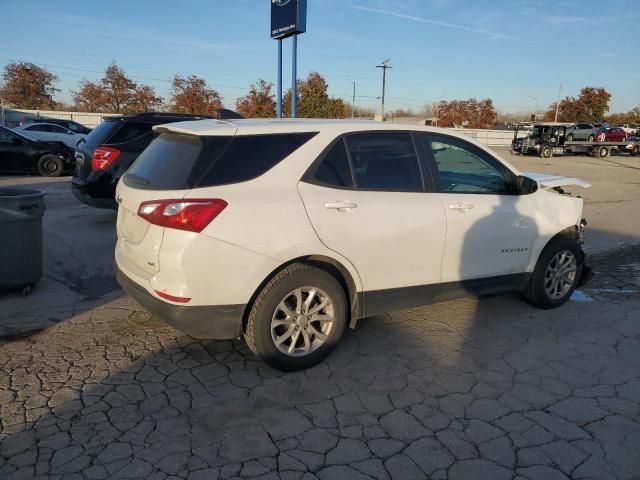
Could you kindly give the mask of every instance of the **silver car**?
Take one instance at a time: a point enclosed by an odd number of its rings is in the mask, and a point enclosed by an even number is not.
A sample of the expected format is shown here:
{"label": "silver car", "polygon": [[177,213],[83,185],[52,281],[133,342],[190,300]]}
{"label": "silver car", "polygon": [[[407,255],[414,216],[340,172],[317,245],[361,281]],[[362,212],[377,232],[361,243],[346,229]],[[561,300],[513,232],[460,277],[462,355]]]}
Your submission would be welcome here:
{"label": "silver car", "polygon": [[55,124],[43,123],[28,123],[21,126],[14,128],[14,130],[35,140],[44,141],[59,141],[71,148],[75,148],[78,142],[86,137],[86,135],[76,132]]}
{"label": "silver car", "polygon": [[597,133],[597,129],[594,125],[585,123],[577,123],[570,127],[567,127],[566,134],[566,141],[580,140],[593,141]]}

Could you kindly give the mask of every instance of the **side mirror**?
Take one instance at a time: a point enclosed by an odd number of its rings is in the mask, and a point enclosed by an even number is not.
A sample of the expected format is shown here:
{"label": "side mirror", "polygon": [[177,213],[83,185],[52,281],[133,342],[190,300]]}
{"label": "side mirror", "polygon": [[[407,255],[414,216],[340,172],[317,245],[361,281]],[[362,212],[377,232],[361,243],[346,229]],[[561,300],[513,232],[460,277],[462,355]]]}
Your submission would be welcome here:
{"label": "side mirror", "polygon": [[536,192],[538,188],[537,182],[527,177],[523,176],[519,176],[517,179],[517,190],[518,194],[522,195],[526,195],[531,194]]}
{"label": "side mirror", "polygon": [[21,145],[23,143],[22,140],[16,137],[13,137],[12,140],[12,144],[17,145]]}

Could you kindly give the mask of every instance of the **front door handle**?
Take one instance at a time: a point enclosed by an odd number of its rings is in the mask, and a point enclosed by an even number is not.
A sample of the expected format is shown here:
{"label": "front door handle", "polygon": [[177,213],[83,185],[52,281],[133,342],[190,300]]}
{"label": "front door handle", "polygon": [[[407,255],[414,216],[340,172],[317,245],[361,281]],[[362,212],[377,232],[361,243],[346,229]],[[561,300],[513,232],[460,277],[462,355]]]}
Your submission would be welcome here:
{"label": "front door handle", "polygon": [[352,202],[346,201],[336,201],[332,202],[326,202],[324,205],[325,208],[330,209],[334,209],[340,212],[345,212],[357,208],[357,204]]}
{"label": "front door handle", "polygon": [[472,204],[462,202],[458,202],[453,204],[452,204],[448,207],[452,210],[456,210],[465,211],[470,210],[474,208],[474,205]]}

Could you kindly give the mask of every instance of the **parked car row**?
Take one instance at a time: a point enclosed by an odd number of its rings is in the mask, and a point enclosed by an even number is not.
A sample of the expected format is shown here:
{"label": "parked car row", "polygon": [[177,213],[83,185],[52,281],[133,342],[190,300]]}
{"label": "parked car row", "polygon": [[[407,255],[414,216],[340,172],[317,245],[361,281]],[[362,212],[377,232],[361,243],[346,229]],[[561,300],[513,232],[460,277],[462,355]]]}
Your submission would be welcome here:
{"label": "parked car row", "polygon": [[[17,173],[38,174],[44,176],[59,176],[65,173],[72,173],[76,168],[76,158],[79,163],[78,178],[75,182],[74,194],[83,191],[83,195],[76,195],[87,203],[91,204],[91,197],[95,194],[98,204],[115,208],[114,193],[117,182],[121,175],[153,138],[151,128],[157,124],[208,118],[242,118],[232,110],[220,109],[215,116],[201,116],[166,113],[148,113],[110,117],[93,130],[71,120],[44,118],[24,118],[13,130],[1,126],[0,141],[0,173]],[[87,158],[88,171],[84,170],[82,162]],[[87,179],[94,170],[99,173]],[[96,188],[88,186],[96,181]],[[110,201],[102,202],[105,197]],[[79,147],[79,156],[75,153]],[[101,172],[106,172],[103,178]]]}
{"label": "parked car row", "polygon": [[[76,164],[72,180],[72,190],[77,199],[90,206],[116,209],[115,192],[118,181],[144,149],[150,144],[154,137],[152,128],[157,125],[208,119],[213,117],[168,113],[141,113],[108,118],[95,128],[77,147],[75,156]],[[217,112],[218,119],[243,118],[231,110],[222,109]]]}
{"label": "parked car row", "polygon": [[566,136],[566,141],[625,141],[628,136],[636,132],[635,126],[627,125],[620,125],[611,127],[605,124],[576,123],[576,124],[567,125]]}

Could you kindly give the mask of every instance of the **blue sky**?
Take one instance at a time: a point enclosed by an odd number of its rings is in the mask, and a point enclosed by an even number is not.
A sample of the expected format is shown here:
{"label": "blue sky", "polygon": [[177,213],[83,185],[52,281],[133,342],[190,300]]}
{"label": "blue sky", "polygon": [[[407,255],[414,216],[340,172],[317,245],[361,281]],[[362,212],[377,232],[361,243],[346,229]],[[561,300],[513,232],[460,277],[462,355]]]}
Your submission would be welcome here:
{"label": "blue sky", "polygon": [[[603,86],[612,93],[611,111],[626,111],[640,104],[640,9],[637,0],[600,1],[584,0],[492,0],[309,0],[307,33],[299,37],[299,77],[318,70],[328,79],[330,94],[351,100],[351,78],[357,82],[357,105],[376,106],[381,89],[381,70],[374,67],[388,57],[393,67],[388,76],[387,108],[420,108],[431,101],[473,97],[491,97],[499,110],[507,112],[534,111],[536,98],[541,109],[553,102],[562,82],[564,95],[576,95],[582,86]],[[3,41],[0,45],[0,66],[14,59],[43,64],[60,77],[58,99],[68,101],[82,78],[96,80],[106,65],[115,60],[135,81],[152,85],[165,97],[173,74],[200,75],[219,91],[228,107],[259,78],[276,81],[276,42],[269,38],[270,0],[77,0],[1,0]],[[290,87],[290,40],[285,40],[285,88]]]}

